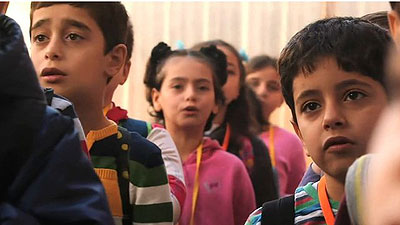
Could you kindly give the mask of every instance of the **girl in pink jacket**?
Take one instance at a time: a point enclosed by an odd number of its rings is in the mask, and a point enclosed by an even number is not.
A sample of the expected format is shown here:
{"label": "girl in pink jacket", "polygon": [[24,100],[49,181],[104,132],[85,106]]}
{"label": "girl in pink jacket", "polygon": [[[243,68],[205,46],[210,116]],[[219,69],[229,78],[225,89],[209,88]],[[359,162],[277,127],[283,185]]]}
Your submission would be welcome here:
{"label": "girl in pink jacket", "polygon": [[218,112],[218,105],[224,102],[224,97],[221,87],[226,81],[226,56],[214,46],[203,48],[199,51],[187,50],[181,50],[171,51],[169,46],[164,43],[159,43],[153,50],[147,66],[144,81],[147,88],[147,99],[155,111],[153,115],[162,122],[171,135],[178,149],[183,164],[187,193],[179,224],[184,225],[211,225],[215,224],[224,225],[242,225],[246,221],[247,215],[255,209],[255,197],[251,182],[245,167],[241,160],[235,156],[222,150],[217,142],[203,136],[204,130],[210,127],[213,116]]}

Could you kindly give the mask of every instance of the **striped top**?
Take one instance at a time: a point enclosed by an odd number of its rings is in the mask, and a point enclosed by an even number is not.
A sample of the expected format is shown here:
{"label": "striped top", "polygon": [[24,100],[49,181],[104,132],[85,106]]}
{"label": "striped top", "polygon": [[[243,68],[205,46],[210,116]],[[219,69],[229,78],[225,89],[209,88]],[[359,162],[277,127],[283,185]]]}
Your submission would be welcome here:
{"label": "striped top", "polygon": [[[305,186],[297,188],[295,194],[295,225],[317,225],[326,224],[319,201],[317,188],[319,181],[314,183],[309,183]],[[339,202],[331,200],[329,200],[334,214],[336,216],[339,206]]]}
{"label": "striped top", "polygon": [[[113,122],[111,125],[101,130],[90,131],[87,136],[87,140],[92,162],[105,188],[111,211],[115,220],[116,224],[121,224],[122,216],[127,214],[123,205],[127,195],[131,204],[129,213],[133,218],[133,224],[172,224],[173,216],[172,204],[166,171],[161,155],[160,149],[155,145],[136,133],[129,133],[126,129],[119,127]],[[126,160],[118,156],[126,152]],[[121,185],[124,181],[128,184],[128,188]]]}
{"label": "striped top", "polygon": [[70,117],[73,120],[75,129],[78,133],[79,139],[81,143],[81,146],[84,152],[88,155],[88,153],[85,136],[82,126],[80,122],[79,118],[78,118],[73,105],[69,100],[59,95],[55,94],[53,89],[51,88],[44,88],[44,93],[46,97],[47,103],[49,106],[55,109],[61,113],[62,115]]}
{"label": "striped top", "polygon": [[[317,188],[319,181],[314,183],[309,183],[305,186],[297,188],[295,192],[295,225],[322,225],[326,224],[322,211],[319,200],[318,195]],[[253,212],[248,218],[245,225],[261,225],[262,212],[262,208],[260,207]],[[336,216],[339,206],[339,202],[331,200],[330,199],[330,203],[334,214]]]}

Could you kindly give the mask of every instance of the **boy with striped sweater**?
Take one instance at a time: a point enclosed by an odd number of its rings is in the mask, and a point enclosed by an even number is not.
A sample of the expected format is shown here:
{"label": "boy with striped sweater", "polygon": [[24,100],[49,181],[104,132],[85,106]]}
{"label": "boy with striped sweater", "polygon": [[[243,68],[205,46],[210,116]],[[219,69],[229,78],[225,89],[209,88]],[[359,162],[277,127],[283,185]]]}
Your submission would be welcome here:
{"label": "boy with striped sweater", "polygon": [[119,72],[126,60],[126,51],[125,39],[127,31],[128,16],[124,7],[120,2],[100,3],[89,3],[79,2],[63,3],[33,2],[31,6],[31,24],[30,29],[32,48],[32,59],[42,87],[50,87],[54,89],[55,93],[68,98],[74,105],[86,136],[87,145],[93,165],[105,188],[111,210],[117,224],[152,223],[172,222],[172,205],[166,172],[159,148],[137,134],[132,134],[106,118],[103,114],[102,108],[105,88],[110,79]]}
{"label": "boy with striped sweater", "polygon": [[346,173],[351,164],[359,157],[366,153],[366,146],[379,115],[387,103],[387,95],[383,85],[385,59],[392,42],[391,38],[385,30],[364,20],[347,17],[340,17],[320,20],[307,26],[292,37],[281,53],[278,63],[281,80],[283,95],[292,112],[293,119],[292,123],[306,150],[318,167],[322,168],[324,175],[320,181],[298,188],[294,195],[272,202],[265,203],[262,207],[251,214],[246,224],[334,224],[339,202],[343,197]]}

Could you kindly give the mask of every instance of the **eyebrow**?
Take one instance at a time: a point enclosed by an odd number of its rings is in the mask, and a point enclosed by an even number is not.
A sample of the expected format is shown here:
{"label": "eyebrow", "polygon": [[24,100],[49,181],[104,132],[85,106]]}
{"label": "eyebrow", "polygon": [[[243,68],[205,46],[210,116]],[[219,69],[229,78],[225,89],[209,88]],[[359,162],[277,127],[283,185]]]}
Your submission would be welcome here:
{"label": "eyebrow", "polygon": [[300,104],[301,101],[299,100],[303,99],[307,99],[321,94],[321,91],[315,89],[311,89],[309,90],[308,90],[301,92],[299,96],[295,99],[296,101],[296,105]]}
{"label": "eyebrow", "polygon": [[[212,83],[212,81],[208,79],[202,78],[198,79],[197,79],[193,82],[197,83],[201,83],[205,82],[208,83]],[[188,79],[180,77],[175,77],[170,80],[171,81],[187,81]]]}
{"label": "eyebrow", "polygon": [[[85,24],[76,20],[70,19],[64,19],[63,22],[64,23],[69,26],[75,27],[79,29],[87,31],[91,31],[91,29]],[[31,29],[31,32],[36,29],[42,26],[47,23],[50,23],[51,19],[48,18],[40,20],[33,25]]]}
{"label": "eyebrow", "polygon": [[363,86],[368,88],[372,88],[373,87],[369,84],[365,82],[355,79],[348,79],[350,80],[345,80],[341,82],[336,85],[335,84],[335,89],[338,90],[340,90],[350,86],[358,85]]}
{"label": "eyebrow", "polygon": [[85,24],[76,20],[70,19],[65,19],[63,22],[68,25],[74,27],[78,28],[79,29],[87,31],[91,31],[91,29]]}
{"label": "eyebrow", "polygon": [[40,27],[46,23],[49,23],[50,21],[50,19],[43,19],[38,21],[31,27],[30,31],[32,31]]}
{"label": "eyebrow", "polygon": [[[346,88],[350,86],[358,85],[363,86],[368,88],[372,88],[373,87],[369,84],[365,82],[355,79],[349,79],[338,83],[338,84],[335,85],[335,89],[338,90],[340,90]],[[312,89],[302,92],[296,99],[296,104],[301,101],[298,101],[305,98],[310,98],[321,94],[321,91],[313,89]]]}

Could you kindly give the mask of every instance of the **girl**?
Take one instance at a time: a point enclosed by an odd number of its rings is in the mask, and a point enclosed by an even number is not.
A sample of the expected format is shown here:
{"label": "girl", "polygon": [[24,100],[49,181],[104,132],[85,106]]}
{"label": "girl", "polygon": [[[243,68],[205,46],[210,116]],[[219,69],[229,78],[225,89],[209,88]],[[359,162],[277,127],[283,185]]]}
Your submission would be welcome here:
{"label": "girl", "polygon": [[212,127],[206,134],[212,138],[218,140],[225,150],[234,154],[243,160],[246,166],[252,181],[256,198],[257,206],[261,206],[265,202],[278,198],[277,184],[274,180],[271,163],[269,157],[268,150],[262,140],[259,139],[254,131],[250,130],[251,124],[255,122],[254,113],[254,108],[250,108],[248,92],[244,82],[245,74],[245,70],[238,52],[233,46],[221,40],[212,40],[196,44],[193,49],[214,45],[226,55],[228,65],[227,70],[228,76],[226,84],[222,87],[226,100],[224,104],[220,105],[220,110],[212,122]]}
{"label": "girl", "polygon": [[234,156],[221,150],[217,142],[207,138],[203,138],[203,133],[213,114],[217,113],[218,109],[217,105],[225,101],[220,85],[226,82],[226,60],[224,55],[214,47],[204,48],[199,51],[183,50],[171,51],[169,46],[164,43],[159,43],[153,50],[147,66],[144,80],[147,90],[147,99],[153,108],[156,116],[170,133],[176,145],[182,159],[188,193],[187,193],[179,224],[184,225],[238,224],[243,225],[247,216],[255,207],[255,201],[250,180],[242,162]]}
{"label": "girl", "polygon": [[271,124],[269,121],[270,114],[283,103],[283,97],[281,92],[279,76],[277,72],[276,63],[276,59],[264,55],[252,58],[246,66],[246,70],[247,74],[246,78],[246,82],[256,93],[261,102],[265,123],[261,132],[260,131],[260,136],[268,147],[270,151],[270,154],[273,166],[277,169],[278,173],[281,197],[282,196],[293,194],[302,178],[305,171],[305,163],[304,154],[301,142],[295,135],[277,126]]}

